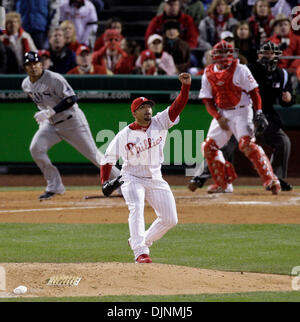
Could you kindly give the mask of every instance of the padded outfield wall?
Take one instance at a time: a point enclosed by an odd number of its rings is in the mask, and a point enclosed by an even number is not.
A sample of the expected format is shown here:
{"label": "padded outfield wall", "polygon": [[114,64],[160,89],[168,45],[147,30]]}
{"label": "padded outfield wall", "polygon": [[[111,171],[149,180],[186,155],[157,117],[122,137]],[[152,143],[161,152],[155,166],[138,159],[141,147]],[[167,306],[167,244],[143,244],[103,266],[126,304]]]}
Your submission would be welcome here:
{"label": "padded outfield wall", "polygon": [[[179,93],[180,83],[177,77],[163,76],[108,76],[66,76],[79,98],[79,105],[86,115],[94,138],[98,147],[104,151],[108,143],[119,130],[133,121],[130,109],[130,101],[139,96],[145,96],[156,101],[154,113],[161,111],[169,105]],[[21,83],[26,75],[1,75],[0,80],[0,117],[1,121],[0,152],[0,172],[5,173],[16,172],[36,172],[36,167],[29,152],[29,146],[32,138],[38,127],[33,117],[36,107],[21,89]],[[207,133],[211,118],[206,111],[204,105],[198,99],[198,95],[201,84],[201,77],[193,77],[190,99],[188,105],[182,113],[180,123],[172,128],[169,133],[165,150],[165,161],[163,169],[169,171],[182,172],[186,164],[192,166],[195,162],[200,162],[202,158],[200,151],[200,146]],[[50,159],[59,166],[70,172],[74,171],[93,172],[98,171],[90,162],[65,142],[61,142],[52,148],[49,152]],[[296,106],[289,108],[277,108],[283,119],[287,132],[293,143],[299,142],[300,106]],[[299,163],[297,151],[293,146],[291,158],[291,175],[297,175],[297,167],[292,165]],[[238,153],[235,158],[239,163],[238,167],[245,173],[249,172],[248,165]]]}

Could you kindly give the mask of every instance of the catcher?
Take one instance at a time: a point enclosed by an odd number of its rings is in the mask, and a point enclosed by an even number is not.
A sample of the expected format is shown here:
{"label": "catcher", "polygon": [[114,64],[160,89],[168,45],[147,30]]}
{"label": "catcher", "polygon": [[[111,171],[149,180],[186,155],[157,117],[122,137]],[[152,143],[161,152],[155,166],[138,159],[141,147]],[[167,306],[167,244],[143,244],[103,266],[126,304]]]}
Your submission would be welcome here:
{"label": "catcher", "polygon": [[[229,161],[225,161],[221,148],[227,143],[233,134],[238,142],[239,148],[252,163],[262,180],[264,186],[267,190],[271,190],[273,194],[278,194],[281,190],[279,181],[274,173],[269,160],[262,148],[255,143],[255,130],[261,133],[268,127],[268,122],[262,111],[261,102],[258,86],[249,69],[244,65],[239,64],[238,60],[234,58],[235,51],[231,44],[221,41],[215,45],[212,51],[212,58],[214,63],[207,67],[202,78],[202,84],[199,96],[204,103],[209,114],[214,118],[208,131],[207,137],[202,146],[202,150],[215,184],[208,186],[208,193],[221,192],[233,192],[232,183],[237,176],[233,166]],[[255,111],[255,115],[253,120],[253,110],[251,104],[251,99]]]}
{"label": "catcher", "polygon": [[[179,115],[186,105],[188,100],[191,81],[191,75],[187,73],[183,73],[179,75],[179,79],[182,84],[181,92],[171,106],[152,117],[152,109],[154,102],[144,97],[136,98],[131,105],[131,112],[136,121],[131,124],[119,132],[111,142],[106,151],[105,156],[101,161],[101,176],[102,190],[105,196],[109,196],[112,191],[121,185],[122,193],[129,210],[129,229],[130,233],[129,244],[133,252],[136,263],[151,263],[150,253],[149,248],[153,242],[159,239],[169,230],[177,224],[177,213],[175,201],[173,194],[167,182],[162,178],[161,167],[163,160],[163,150],[167,135],[168,129],[179,122]],[[146,231],[145,229],[144,212],[145,198],[155,211],[157,218]],[[122,177],[112,181],[108,181],[111,169],[121,156],[124,161],[121,172]]]}

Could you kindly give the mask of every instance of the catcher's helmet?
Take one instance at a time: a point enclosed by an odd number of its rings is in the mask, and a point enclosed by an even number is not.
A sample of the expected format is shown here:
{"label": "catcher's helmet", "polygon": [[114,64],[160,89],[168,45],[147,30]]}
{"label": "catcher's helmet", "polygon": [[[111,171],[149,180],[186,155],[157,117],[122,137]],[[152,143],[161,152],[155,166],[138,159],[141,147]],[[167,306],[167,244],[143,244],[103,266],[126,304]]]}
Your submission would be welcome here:
{"label": "catcher's helmet", "polygon": [[41,59],[38,53],[39,52],[30,51],[28,52],[26,52],[24,56],[24,65],[30,62],[37,62],[41,61]]}
{"label": "catcher's helmet", "polygon": [[224,67],[229,67],[235,57],[236,49],[234,49],[232,45],[226,41],[222,40],[215,45],[212,50],[211,55],[213,62],[221,65]]}

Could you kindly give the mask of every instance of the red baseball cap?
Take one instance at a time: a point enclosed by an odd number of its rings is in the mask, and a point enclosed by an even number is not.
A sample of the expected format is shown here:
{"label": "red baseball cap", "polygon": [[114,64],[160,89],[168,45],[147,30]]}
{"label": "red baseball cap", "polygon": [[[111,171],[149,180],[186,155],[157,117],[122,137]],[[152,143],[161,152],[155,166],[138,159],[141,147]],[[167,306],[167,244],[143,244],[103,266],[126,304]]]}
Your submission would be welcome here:
{"label": "red baseball cap", "polygon": [[141,52],[141,62],[142,64],[145,60],[150,59],[154,60],[154,61],[156,60],[156,56],[155,55],[151,50],[147,49]]}
{"label": "red baseball cap", "polygon": [[148,99],[144,97],[141,97],[134,99],[131,105],[131,110],[133,114],[141,105],[142,105],[146,103],[151,105],[152,107],[155,104],[154,101]]}
{"label": "red baseball cap", "polygon": [[80,55],[85,51],[89,53],[90,53],[90,48],[84,45],[81,45],[77,48],[76,53],[77,56]]}
{"label": "red baseball cap", "polygon": [[45,56],[49,57],[48,58],[52,57],[50,56],[50,52],[48,50],[42,49],[43,50],[38,50],[38,54],[40,57]]}

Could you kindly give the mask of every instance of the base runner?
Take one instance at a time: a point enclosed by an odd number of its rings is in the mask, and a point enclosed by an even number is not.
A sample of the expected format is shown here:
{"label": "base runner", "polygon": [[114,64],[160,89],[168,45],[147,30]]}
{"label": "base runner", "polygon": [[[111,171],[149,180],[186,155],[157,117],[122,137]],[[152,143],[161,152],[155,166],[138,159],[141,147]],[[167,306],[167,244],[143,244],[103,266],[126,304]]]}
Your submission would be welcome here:
{"label": "base runner", "polygon": [[[163,160],[163,150],[167,135],[168,129],[179,122],[179,115],[186,105],[188,100],[191,81],[191,75],[187,73],[183,73],[179,75],[179,80],[182,84],[181,91],[176,99],[170,107],[152,117],[152,109],[154,102],[144,97],[140,97],[134,100],[131,105],[131,110],[134,117],[135,121],[118,133],[107,148],[104,159],[101,162],[101,181],[104,194],[106,189],[111,167],[115,164],[120,157],[124,160],[121,172],[123,184],[121,186],[122,193],[129,210],[129,231],[130,233],[129,244],[133,252],[136,263],[151,263],[150,253],[149,248],[153,242],[159,239],[170,229],[176,225],[178,220],[175,200],[172,192],[167,182],[162,178],[161,167]],[[157,218],[151,225],[149,229],[145,230],[144,211],[145,199],[155,211]]]}
{"label": "base runner", "polygon": [[[255,130],[261,132],[266,129],[268,123],[261,109],[261,99],[256,81],[253,77],[249,69],[245,65],[241,65],[237,59],[234,59],[234,50],[231,44],[221,41],[215,45],[212,51],[212,58],[214,63],[206,67],[202,80],[202,84],[199,96],[204,103],[209,114],[214,118],[208,131],[207,137],[202,146],[203,153],[215,184],[208,187],[208,193],[221,192],[232,192],[233,188],[232,183],[237,177],[233,166],[230,162],[226,161],[220,149],[227,143],[233,134],[238,142],[239,148],[252,163],[261,178],[265,188],[271,190],[274,195],[280,192],[280,184],[273,170],[269,160],[262,148],[255,143],[255,138],[254,134]],[[253,119],[252,103],[255,111],[255,115]]]}
{"label": "base runner", "polygon": [[[37,106],[39,111],[33,116],[39,125],[39,129],[35,134],[30,145],[30,151],[34,160],[42,172],[47,182],[47,186],[45,192],[39,196],[39,200],[44,200],[52,198],[55,194],[62,194],[66,191],[58,170],[51,162],[47,153],[52,146],[63,140],[67,142],[88,159],[96,166],[100,168],[100,162],[103,155],[98,149],[93,139],[88,123],[84,114],[77,104],[77,97],[73,90],[64,77],[57,73],[52,72],[48,70],[43,70],[40,56],[35,52],[27,52],[24,57],[24,66],[28,76],[23,80],[22,87],[23,91],[26,92]],[[112,177],[117,177],[120,172],[115,166],[112,172]]]}

